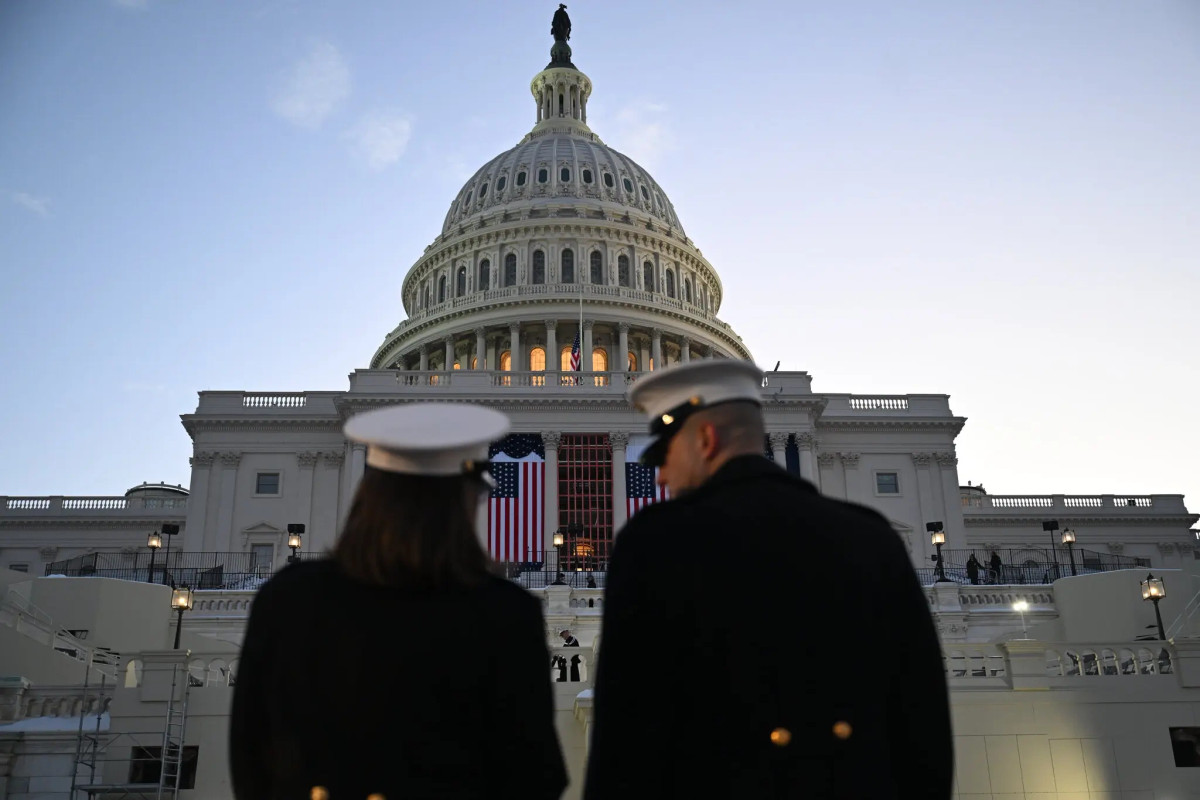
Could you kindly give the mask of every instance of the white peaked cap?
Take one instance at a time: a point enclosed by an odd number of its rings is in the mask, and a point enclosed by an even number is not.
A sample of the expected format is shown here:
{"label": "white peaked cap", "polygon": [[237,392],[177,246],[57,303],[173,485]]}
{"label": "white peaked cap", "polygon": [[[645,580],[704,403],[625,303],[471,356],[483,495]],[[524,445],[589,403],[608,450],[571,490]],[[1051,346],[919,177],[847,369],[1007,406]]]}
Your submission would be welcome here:
{"label": "white peaked cap", "polygon": [[474,465],[487,460],[489,444],[502,438],[511,427],[507,415],[478,405],[425,403],[399,405],[360,414],[348,420],[343,430],[348,439],[368,445],[366,464],[382,471],[417,475],[450,476],[471,472]]}

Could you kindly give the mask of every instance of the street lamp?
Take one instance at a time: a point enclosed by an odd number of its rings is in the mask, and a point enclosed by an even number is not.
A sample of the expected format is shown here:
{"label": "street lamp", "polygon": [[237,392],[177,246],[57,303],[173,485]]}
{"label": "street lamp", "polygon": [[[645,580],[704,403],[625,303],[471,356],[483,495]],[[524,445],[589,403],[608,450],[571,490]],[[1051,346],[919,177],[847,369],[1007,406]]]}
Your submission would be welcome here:
{"label": "street lamp", "polygon": [[1058,530],[1058,520],[1047,520],[1042,523],[1043,530],[1049,533],[1052,553],[1052,558],[1054,566],[1054,574],[1055,578],[1059,577],[1059,564],[1057,560],[1057,552],[1055,542],[1054,531]]}
{"label": "street lamp", "polygon": [[936,555],[932,557],[936,564],[936,582],[944,582],[948,580],[944,571],[944,564],[941,552],[942,547],[945,542],[945,535],[942,521],[930,522],[926,524],[926,528],[931,537],[931,542],[936,548]]}
{"label": "street lamp", "polygon": [[184,586],[173,589],[171,600],[171,606],[177,613],[177,625],[175,633],[174,644],[173,649],[179,649],[183,612],[192,609],[194,600],[193,592],[188,586]]}
{"label": "street lamp", "polygon": [[[179,524],[165,523],[161,525],[161,535],[168,537],[172,537],[179,533]],[[168,538],[164,560],[163,573],[163,584],[168,584],[168,579],[169,554],[170,552],[171,538]]]}
{"label": "street lamp", "polygon": [[562,548],[565,542],[565,536],[561,529],[554,532],[552,536],[552,543],[556,551],[555,572],[561,571],[562,567]]}
{"label": "street lamp", "polygon": [[1027,631],[1024,614],[1028,610],[1029,606],[1028,602],[1022,599],[1014,602],[1012,606],[1015,611],[1017,611],[1020,616],[1023,630],[1023,639],[1028,639]]}
{"label": "street lamp", "polygon": [[289,563],[293,563],[299,560],[298,553],[302,545],[302,536],[306,529],[305,524],[288,524],[287,529],[289,535],[287,545],[292,550],[292,554],[289,558]]}
{"label": "street lamp", "polygon": [[151,532],[148,537],[147,545],[151,550],[151,558],[149,567],[148,582],[153,583],[153,575],[157,550],[162,547],[162,540],[161,535],[157,532]]}
{"label": "street lamp", "polygon": [[1157,578],[1148,573],[1147,578],[1140,582],[1142,595],[1142,600],[1150,600],[1154,604],[1159,640],[1166,641],[1165,631],[1159,607],[1159,602],[1165,595],[1165,586],[1162,578]]}
{"label": "street lamp", "polygon": [[1061,535],[1061,542],[1067,546],[1070,560],[1072,576],[1077,575],[1073,554],[1073,545],[1076,540],[1075,532],[1071,529],[1067,528],[1062,530]]}

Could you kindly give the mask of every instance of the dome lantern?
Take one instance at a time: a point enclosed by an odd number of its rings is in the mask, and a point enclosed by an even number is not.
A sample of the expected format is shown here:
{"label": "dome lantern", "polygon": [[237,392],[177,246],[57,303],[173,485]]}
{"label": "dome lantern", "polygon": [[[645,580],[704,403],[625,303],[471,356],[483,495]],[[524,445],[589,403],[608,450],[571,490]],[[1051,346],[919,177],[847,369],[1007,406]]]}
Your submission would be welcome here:
{"label": "dome lantern", "polygon": [[531,89],[536,105],[536,117],[535,134],[553,126],[556,132],[567,132],[574,127],[580,133],[591,133],[587,126],[586,104],[592,89],[590,79],[571,62],[572,51],[567,42],[571,31],[571,23],[564,4],[560,4],[553,18],[551,32],[555,42],[551,50],[551,61],[544,70],[536,75],[531,83]]}

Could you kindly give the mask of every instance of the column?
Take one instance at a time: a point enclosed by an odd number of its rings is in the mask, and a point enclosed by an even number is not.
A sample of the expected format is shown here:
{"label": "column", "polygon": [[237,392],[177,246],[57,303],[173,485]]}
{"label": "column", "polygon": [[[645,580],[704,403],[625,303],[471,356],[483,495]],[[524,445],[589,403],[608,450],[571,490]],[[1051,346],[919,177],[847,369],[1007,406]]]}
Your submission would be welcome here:
{"label": "column", "polygon": [[662,331],[656,328],[651,331],[652,338],[651,343],[651,356],[655,369],[662,369],[663,365],[662,356],[662,343],[661,341]]}
{"label": "column", "polygon": [[511,365],[510,369],[514,372],[523,371],[521,352],[520,331],[520,323],[511,323],[509,328],[510,330],[510,349]]}
{"label": "column", "polygon": [[357,442],[352,444],[351,449],[351,465],[349,479],[349,496],[353,497],[365,471],[365,461],[367,445]]}
{"label": "column", "polygon": [[613,490],[612,494],[613,510],[613,522],[614,540],[627,520],[627,489],[625,481],[625,474],[626,452],[630,434],[625,431],[616,431],[608,433],[612,450]]}
{"label": "column", "polygon": [[940,484],[944,514],[943,518],[947,539],[946,546],[957,548],[967,547],[962,511],[962,506],[958,486],[957,466],[958,460],[954,452],[940,452],[935,454],[935,459],[939,469]]}
{"label": "column", "polygon": [[[316,473],[315,468],[320,454],[316,452],[304,451],[296,454],[297,462],[299,469],[299,482],[301,495],[298,507],[303,510],[304,517],[301,521],[306,525],[310,534],[315,533],[313,523],[312,515],[316,490]],[[311,548],[312,540],[311,536],[304,543],[305,548]]]}
{"label": "column", "polygon": [[592,359],[593,345],[593,320],[588,319],[583,321],[583,327],[581,361],[581,371],[585,372],[589,372],[593,371],[593,363]]}
{"label": "column", "polygon": [[544,322],[546,329],[546,348],[547,352],[546,356],[547,386],[560,386],[559,374],[561,367],[561,361],[556,336],[557,320],[549,319]]}
{"label": "column", "polygon": [[929,453],[912,453],[912,459],[916,468],[918,508],[921,517],[917,525],[915,534],[921,543],[922,558],[917,560],[923,564],[929,563],[929,556],[934,554],[934,548],[930,541],[929,535],[925,531],[925,523],[940,520],[944,523],[944,519],[934,499],[930,467],[933,455]]}
{"label": "column", "polygon": [[558,507],[558,447],[561,440],[561,433],[557,431],[543,431],[541,435],[545,453],[545,468],[543,548],[547,552],[545,570],[550,571],[558,571],[557,554],[553,546],[551,536],[559,528]]}
{"label": "column", "polygon": [[814,460],[816,441],[815,436],[810,432],[796,433],[797,448],[799,452],[800,472],[802,478],[813,483],[819,487],[819,476],[815,467]]}
{"label": "column", "polygon": [[822,493],[833,497],[837,496],[836,486],[837,482],[836,467],[836,457],[834,453],[828,452],[817,454],[818,470],[818,475],[822,489]]}
{"label": "column", "polygon": [[619,360],[609,366],[615,370],[623,373],[628,371],[628,359],[629,345],[628,336],[630,324],[623,322],[618,324],[618,338]]}
{"label": "column", "polygon": [[192,472],[187,508],[187,517],[183,532],[183,543],[191,551],[210,551],[206,529],[207,507],[212,467],[216,453],[197,451],[191,460]]}
{"label": "column", "polygon": [[428,360],[428,345],[422,344],[419,348],[419,371],[427,371],[429,367]]}
{"label": "column", "polygon": [[780,432],[774,432],[769,434],[769,440],[775,464],[781,468],[786,470],[786,446],[789,434]]}
{"label": "column", "polygon": [[233,452],[221,453],[221,482],[217,524],[212,532],[211,541],[206,536],[205,551],[232,551],[237,469],[241,458],[241,453]]}
{"label": "column", "polygon": [[648,346],[650,341],[643,337],[639,337],[638,345],[639,353],[639,371],[644,372],[649,372],[649,367],[650,351]]}
{"label": "column", "polygon": [[680,342],[681,352],[681,363],[689,363],[691,355],[690,350],[690,340],[686,337],[682,337]]}
{"label": "column", "polygon": [[314,492],[314,501],[312,524],[317,536],[311,537],[312,549],[326,548],[332,546],[341,528],[341,523],[348,511],[348,503],[341,490],[341,477],[345,454],[343,450],[332,450],[321,452],[321,468],[315,471]]}
{"label": "column", "polygon": [[704,357],[707,360],[711,360],[715,358],[715,352],[713,347],[709,346],[710,347],[705,348]]}
{"label": "column", "polygon": [[447,336],[444,341],[445,348],[444,365],[443,369],[448,371],[453,369],[453,365],[455,358],[455,344],[453,336]]}
{"label": "column", "polygon": [[486,349],[485,328],[481,326],[474,328],[475,338],[475,349],[476,369],[483,370],[487,368],[486,361]]}

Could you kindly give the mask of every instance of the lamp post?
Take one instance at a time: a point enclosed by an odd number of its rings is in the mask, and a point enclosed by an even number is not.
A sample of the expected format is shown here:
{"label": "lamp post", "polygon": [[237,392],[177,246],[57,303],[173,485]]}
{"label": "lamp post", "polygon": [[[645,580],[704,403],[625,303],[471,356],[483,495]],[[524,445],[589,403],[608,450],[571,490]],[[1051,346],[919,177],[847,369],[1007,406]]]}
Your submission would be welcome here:
{"label": "lamp post", "polygon": [[1075,533],[1071,528],[1062,529],[1061,536],[1061,542],[1067,547],[1069,555],[1072,577],[1077,575],[1076,567],[1073,555],[1073,545],[1077,539]]}
{"label": "lamp post", "polygon": [[1147,578],[1140,582],[1142,595],[1142,599],[1151,601],[1154,605],[1159,640],[1166,641],[1165,631],[1159,607],[1159,603],[1165,595],[1165,586],[1162,578],[1157,578],[1148,573]]}
{"label": "lamp post", "polygon": [[565,542],[565,537],[561,529],[554,532],[552,536],[552,543],[556,551],[556,559],[554,571],[557,572],[561,571],[562,563],[562,548]]}
{"label": "lamp post", "polygon": [[287,530],[289,535],[287,545],[291,549],[292,553],[288,560],[289,564],[299,561],[298,551],[302,548],[302,537],[307,527],[303,524],[293,523],[287,525]]}
{"label": "lamp post", "polygon": [[177,624],[175,633],[173,649],[179,649],[183,612],[193,609],[193,592],[188,586],[184,586],[173,589],[171,600],[171,606],[177,613]]}
{"label": "lamp post", "polygon": [[1014,602],[1012,606],[1015,611],[1017,611],[1021,619],[1023,634],[1023,639],[1028,639],[1027,631],[1024,614],[1028,610],[1029,606],[1028,602],[1022,599]]}
{"label": "lamp post", "polygon": [[945,542],[945,535],[942,521],[940,521],[926,523],[926,528],[931,537],[931,542],[936,548],[936,554],[933,558],[936,563],[936,582],[944,582],[948,580],[944,571],[944,564],[941,552],[942,547]]}
{"label": "lamp post", "polygon": [[179,524],[164,523],[160,527],[162,535],[168,537],[163,569],[163,583],[167,585],[168,581],[169,553],[170,553],[171,537],[179,533]]}
{"label": "lamp post", "polygon": [[1059,564],[1057,558],[1057,552],[1055,542],[1054,532],[1058,530],[1058,520],[1047,520],[1042,523],[1043,530],[1049,533],[1052,553],[1052,559],[1054,566],[1054,574],[1055,578],[1059,577]]}
{"label": "lamp post", "polygon": [[157,551],[162,545],[162,539],[159,533],[156,531],[150,533],[148,537],[147,544],[148,548],[151,549],[151,557],[148,574],[148,582],[154,583],[154,578],[153,574],[155,566],[155,559]]}

